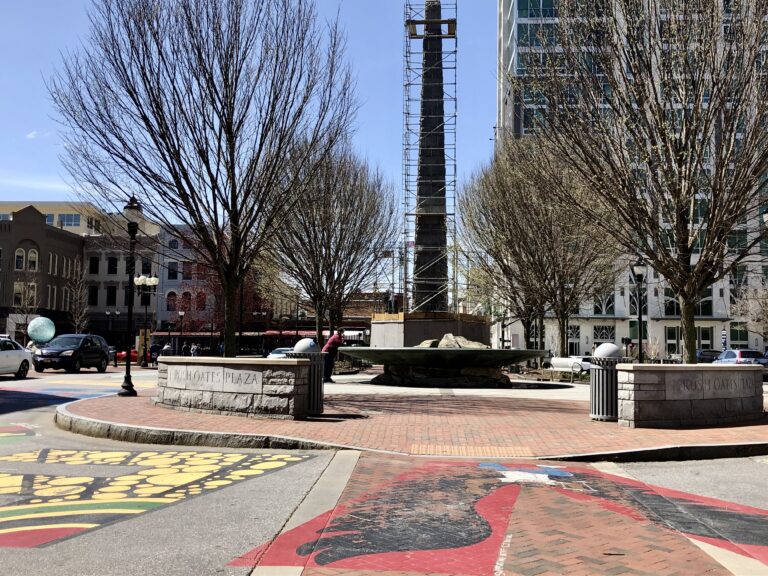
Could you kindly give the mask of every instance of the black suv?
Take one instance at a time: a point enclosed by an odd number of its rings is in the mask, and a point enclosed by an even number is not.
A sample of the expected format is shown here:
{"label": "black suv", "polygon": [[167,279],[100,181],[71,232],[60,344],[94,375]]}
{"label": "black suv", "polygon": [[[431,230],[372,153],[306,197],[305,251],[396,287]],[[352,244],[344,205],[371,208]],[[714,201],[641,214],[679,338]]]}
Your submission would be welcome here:
{"label": "black suv", "polygon": [[105,372],[108,364],[109,350],[106,340],[102,336],[87,334],[69,334],[58,336],[46,344],[42,345],[34,355],[33,360],[35,372],[43,372],[46,368],[59,369],[64,369],[70,372],[79,372],[81,368],[94,367],[100,372]]}
{"label": "black suv", "polygon": [[709,349],[698,349],[696,355],[697,359],[697,363],[711,363],[719,357],[721,353],[721,350]]}

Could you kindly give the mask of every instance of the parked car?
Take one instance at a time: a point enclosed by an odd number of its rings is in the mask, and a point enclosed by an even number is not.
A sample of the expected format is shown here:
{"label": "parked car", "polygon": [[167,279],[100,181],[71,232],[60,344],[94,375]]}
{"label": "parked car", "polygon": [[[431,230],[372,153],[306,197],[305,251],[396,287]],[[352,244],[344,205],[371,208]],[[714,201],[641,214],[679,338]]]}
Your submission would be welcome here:
{"label": "parked car", "polygon": [[105,339],[101,336],[88,334],[64,334],[56,337],[40,347],[33,357],[34,368],[36,372],[42,372],[46,369],[64,369],[70,372],[79,372],[81,368],[95,367],[100,372],[105,372],[108,364],[109,348]]}
{"label": "parked car", "polygon": [[722,352],[720,350],[710,349],[701,349],[697,350],[696,357],[698,363],[711,363],[718,359]]}
{"label": "parked car", "polygon": [[267,357],[273,359],[286,358],[286,353],[293,352],[293,347],[283,347],[281,348],[277,348],[272,351]]}
{"label": "parked car", "polygon": [[29,368],[32,363],[32,353],[28,350],[9,337],[4,336],[0,336],[0,374],[12,374],[17,378],[22,379],[26,378]]}
{"label": "parked car", "polygon": [[[124,349],[116,353],[117,361],[125,363],[126,359],[127,353]],[[138,353],[135,348],[131,348],[130,355],[131,363],[138,363]]]}
{"label": "parked car", "polygon": [[764,368],[768,366],[768,358],[767,358],[757,350],[747,349],[730,349],[722,352],[717,359],[712,362],[716,364],[761,364]]}

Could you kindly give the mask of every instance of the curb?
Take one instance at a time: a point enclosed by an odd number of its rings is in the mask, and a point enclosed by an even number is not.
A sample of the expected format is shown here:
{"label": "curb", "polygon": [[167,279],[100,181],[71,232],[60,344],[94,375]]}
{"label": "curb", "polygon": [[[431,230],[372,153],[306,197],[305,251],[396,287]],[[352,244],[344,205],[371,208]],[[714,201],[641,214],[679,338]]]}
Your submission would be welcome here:
{"label": "curb", "polygon": [[[55,426],[63,430],[87,436],[126,442],[150,444],[234,448],[298,450],[350,450],[394,455],[409,456],[407,452],[394,451],[339,444],[319,442],[307,439],[284,436],[218,432],[194,430],[154,428],[115,423],[76,415],[70,412],[66,407],[84,400],[76,400],[57,407],[54,417]],[[672,445],[632,450],[537,456],[529,458],[535,460],[547,460],[593,462],[605,461],[620,462],[675,461],[717,459],[768,455],[768,441],[737,444],[722,444]],[[446,456],[419,454],[418,457],[429,457],[442,458]],[[470,457],[450,456],[448,458],[465,459]],[[487,459],[501,459],[490,455]]]}
{"label": "curb", "polygon": [[167,445],[218,447],[235,448],[299,450],[347,450],[364,451],[396,455],[408,455],[401,452],[363,448],[340,444],[322,443],[311,440],[284,436],[218,432],[196,430],[170,429],[155,427],[151,428],[110,422],[76,415],[70,412],[67,407],[82,400],[76,400],[57,407],[53,422],[59,429],[87,436],[126,442]]}

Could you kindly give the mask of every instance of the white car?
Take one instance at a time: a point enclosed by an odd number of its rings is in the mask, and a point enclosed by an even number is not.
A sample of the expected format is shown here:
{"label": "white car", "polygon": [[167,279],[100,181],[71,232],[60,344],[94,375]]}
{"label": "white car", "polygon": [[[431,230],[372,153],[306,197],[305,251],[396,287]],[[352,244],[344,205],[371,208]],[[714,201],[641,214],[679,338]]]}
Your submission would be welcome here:
{"label": "white car", "polygon": [[17,378],[22,379],[26,378],[28,372],[32,362],[32,353],[10,338],[6,337],[0,337],[0,374],[13,374]]}
{"label": "white car", "polygon": [[591,368],[592,356],[577,356],[573,355],[569,357],[577,364],[580,365],[583,372],[588,372]]}
{"label": "white car", "polygon": [[267,358],[274,359],[286,358],[286,353],[294,352],[292,347],[283,347],[281,348],[277,348],[273,350],[268,354]]}

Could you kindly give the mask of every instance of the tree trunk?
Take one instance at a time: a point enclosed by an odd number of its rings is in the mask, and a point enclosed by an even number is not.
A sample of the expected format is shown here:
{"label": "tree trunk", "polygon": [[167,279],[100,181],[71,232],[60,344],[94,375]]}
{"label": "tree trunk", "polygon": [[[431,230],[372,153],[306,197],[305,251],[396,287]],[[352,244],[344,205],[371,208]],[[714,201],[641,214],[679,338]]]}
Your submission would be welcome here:
{"label": "tree trunk", "polygon": [[235,357],[237,353],[236,348],[236,328],[238,309],[237,305],[238,295],[238,287],[237,282],[233,279],[229,279],[224,284],[224,357]]}
{"label": "tree trunk", "polygon": [[560,357],[567,357],[567,333],[568,316],[562,316],[557,319],[558,323],[559,335],[559,353],[558,353]]}
{"label": "tree trunk", "polygon": [[325,342],[323,334],[323,326],[324,322],[325,310],[323,306],[319,302],[314,302],[313,305],[315,307],[316,317],[315,325],[316,329],[316,338],[318,345],[321,349]]}
{"label": "tree trunk", "polygon": [[528,319],[524,319],[526,320],[521,319],[521,323],[523,328],[523,335],[524,339],[523,348],[527,350],[531,337],[534,320]]}
{"label": "tree trunk", "polygon": [[544,351],[544,314],[543,312],[539,314],[537,321],[538,321],[538,339],[537,349]]}
{"label": "tree trunk", "polygon": [[681,321],[685,350],[684,358],[686,363],[690,363],[694,364],[697,362],[696,355],[697,344],[696,343],[696,330],[694,317],[696,301],[680,295],[678,298],[681,310]]}

